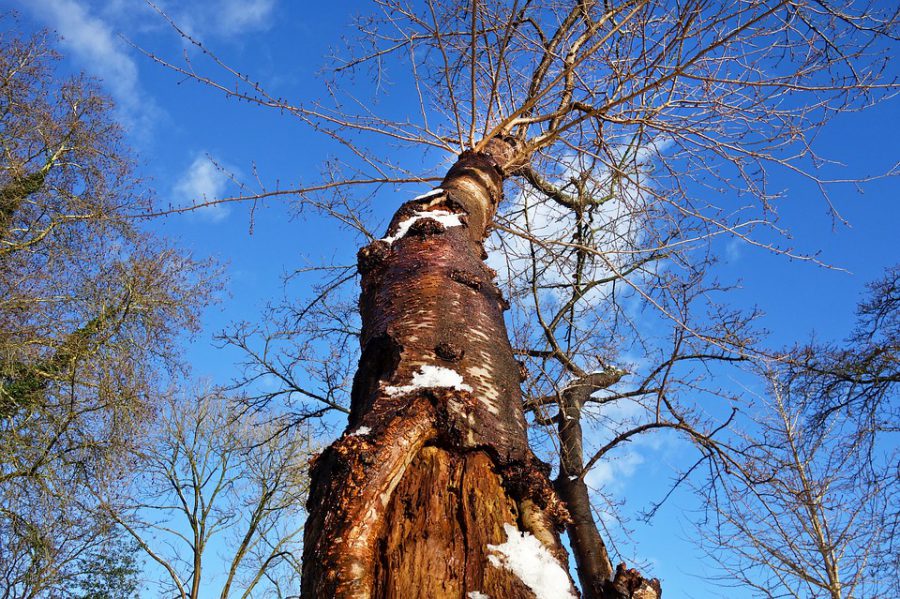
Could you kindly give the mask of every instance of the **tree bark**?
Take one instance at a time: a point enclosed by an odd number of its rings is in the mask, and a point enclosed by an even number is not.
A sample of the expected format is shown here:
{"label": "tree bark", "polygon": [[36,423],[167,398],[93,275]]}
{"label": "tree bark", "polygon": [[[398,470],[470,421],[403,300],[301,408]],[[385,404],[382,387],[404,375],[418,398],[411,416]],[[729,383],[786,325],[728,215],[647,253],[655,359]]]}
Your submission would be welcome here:
{"label": "tree bark", "polygon": [[[535,536],[566,571],[567,557],[557,535],[568,516],[548,481],[548,469],[534,457],[528,446],[520,392],[520,370],[509,344],[503,317],[505,302],[492,280],[495,275],[484,263],[483,239],[502,195],[504,170],[515,150],[514,145],[495,139],[481,153],[465,152],[447,174],[438,191],[402,205],[391,222],[388,241],[379,240],[360,250],[362,354],[353,389],[348,431],[314,462],[305,536],[302,596],[306,598],[342,597],[462,598],[475,590],[491,597],[530,598],[536,595],[513,571],[490,562],[491,546],[507,542],[504,523]],[[411,383],[424,367],[443,367],[458,374],[462,381],[454,385],[414,387]],[[565,590],[574,597],[574,588],[569,581]]]}
{"label": "tree bark", "polygon": [[[529,451],[520,387],[522,373],[510,347],[503,317],[506,304],[493,281],[495,274],[484,263],[483,241],[503,193],[503,177],[516,167],[517,144],[497,139],[489,141],[481,152],[464,151],[436,191],[401,205],[388,228],[389,236],[361,249],[357,258],[363,284],[360,300],[362,353],[351,396],[348,430],[313,462],[304,544],[302,590],[303,598],[464,598],[481,593],[495,599],[551,598],[497,558],[496,547],[515,535],[505,525],[536,538],[563,580],[552,599],[578,596],[568,574],[567,555],[558,535],[570,518],[548,480],[549,469]],[[423,380],[427,368],[451,375],[436,382]]]}

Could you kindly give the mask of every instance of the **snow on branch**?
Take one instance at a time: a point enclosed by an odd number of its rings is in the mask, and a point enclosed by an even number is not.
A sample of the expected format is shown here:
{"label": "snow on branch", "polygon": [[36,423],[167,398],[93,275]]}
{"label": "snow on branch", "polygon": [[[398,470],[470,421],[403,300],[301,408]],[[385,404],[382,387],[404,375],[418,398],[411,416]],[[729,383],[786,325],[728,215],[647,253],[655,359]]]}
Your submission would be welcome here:
{"label": "snow on branch", "polygon": [[400,222],[394,235],[383,238],[382,241],[392,244],[406,235],[412,225],[417,221],[424,218],[429,218],[434,220],[446,227],[462,226],[462,222],[459,215],[445,210],[435,210],[433,211],[418,211],[412,216]]}
{"label": "snow on branch", "polygon": [[414,198],[412,201],[420,201],[440,196],[446,194],[443,188],[437,187],[425,193]]}

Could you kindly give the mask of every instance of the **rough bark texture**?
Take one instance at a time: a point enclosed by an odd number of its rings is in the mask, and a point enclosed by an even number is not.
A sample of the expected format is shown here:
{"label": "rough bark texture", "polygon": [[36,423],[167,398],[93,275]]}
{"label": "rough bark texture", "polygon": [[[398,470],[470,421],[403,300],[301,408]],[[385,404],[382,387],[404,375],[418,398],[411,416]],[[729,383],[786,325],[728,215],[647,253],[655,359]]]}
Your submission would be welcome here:
{"label": "rough bark texture", "polygon": [[[440,191],[402,205],[392,220],[386,240],[377,240],[359,252],[362,357],[353,387],[348,431],[317,458],[312,467],[303,561],[302,598],[463,598],[475,590],[496,598],[531,598],[535,595],[510,571],[488,563],[488,545],[506,542],[505,523],[536,536],[566,571],[567,555],[557,536],[569,517],[548,480],[549,469],[533,456],[528,446],[520,389],[520,370],[509,343],[502,315],[506,305],[493,281],[495,274],[484,263],[483,240],[501,196],[504,171],[514,167],[515,144],[492,139],[481,152],[464,152],[442,182]],[[410,384],[423,366],[448,368],[462,376],[462,386],[414,388]],[[459,216],[460,224],[439,222],[448,213]]]}
{"label": "rough bark texture", "polygon": [[478,590],[491,597],[533,597],[524,585],[506,572],[488,564],[488,545],[506,542],[503,524],[517,524],[518,506],[508,495],[490,457],[482,452],[456,453],[437,447],[426,447],[418,455],[395,490],[385,514],[385,526],[378,549],[373,596],[395,599],[428,599],[436,597],[465,597],[468,590]]}

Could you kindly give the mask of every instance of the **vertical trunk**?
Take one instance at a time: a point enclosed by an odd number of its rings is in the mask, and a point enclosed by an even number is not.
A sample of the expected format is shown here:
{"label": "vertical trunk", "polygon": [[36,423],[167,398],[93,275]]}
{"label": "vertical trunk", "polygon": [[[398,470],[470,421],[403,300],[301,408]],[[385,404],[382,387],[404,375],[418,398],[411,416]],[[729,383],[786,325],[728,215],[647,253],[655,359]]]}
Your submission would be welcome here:
{"label": "vertical trunk", "polygon": [[555,486],[562,500],[566,503],[571,515],[571,521],[567,527],[584,599],[602,599],[604,586],[612,578],[613,570],[605,545],[600,536],[592,515],[589,494],[583,476],[583,445],[581,421],[581,409],[585,400],[592,390],[573,385],[562,392],[559,403],[558,428],[560,443],[560,472]]}
{"label": "vertical trunk", "polygon": [[564,389],[559,399],[558,430],[560,442],[560,469],[555,487],[570,513],[567,530],[575,561],[584,599],[659,599],[661,592],[659,580],[646,580],[635,570],[625,568],[624,564],[620,564],[614,573],[607,550],[594,521],[588,489],[584,479],[583,442],[581,420],[583,407],[593,392],[607,388],[620,380],[625,371],[611,369],[606,371],[586,374]]}
{"label": "vertical trunk", "polygon": [[[483,238],[502,194],[503,168],[509,164],[515,147],[506,142],[493,139],[482,153],[465,152],[450,170],[438,190],[403,205],[392,220],[388,237],[360,250],[362,355],[354,384],[348,432],[321,454],[314,464],[305,536],[302,597],[307,598],[464,598],[482,593],[492,598],[575,597],[558,531],[569,517],[547,480],[548,469],[529,452],[520,394],[520,371],[509,344],[502,314],[505,304],[492,280],[494,275],[483,262]],[[498,546],[508,541],[524,543],[542,566],[520,567]]]}

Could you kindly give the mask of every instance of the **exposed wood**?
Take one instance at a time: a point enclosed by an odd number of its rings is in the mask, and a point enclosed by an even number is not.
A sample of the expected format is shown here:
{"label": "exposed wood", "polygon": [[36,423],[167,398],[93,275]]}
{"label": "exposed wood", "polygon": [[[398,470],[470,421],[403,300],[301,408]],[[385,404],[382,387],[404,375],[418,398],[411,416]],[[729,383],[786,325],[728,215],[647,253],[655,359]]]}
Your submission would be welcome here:
{"label": "exposed wood", "polygon": [[460,455],[436,447],[425,447],[410,466],[393,496],[385,514],[385,526],[378,552],[373,596],[394,599],[433,599],[465,597],[468,591],[479,591],[491,597],[532,599],[532,592],[511,572],[489,565],[487,545],[503,543],[506,539],[503,524],[517,525],[518,513],[517,503],[507,495],[500,477],[493,469],[493,462],[483,451]]}

